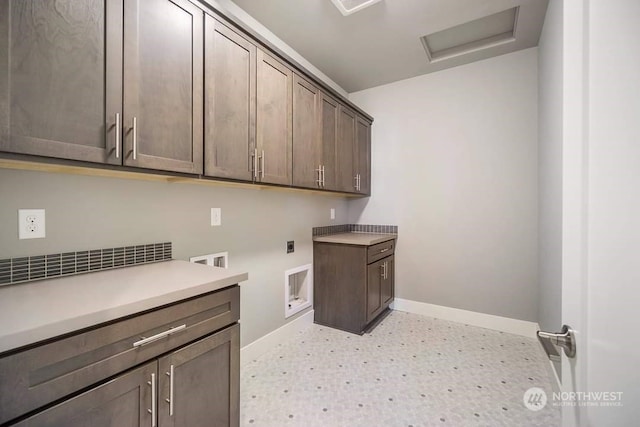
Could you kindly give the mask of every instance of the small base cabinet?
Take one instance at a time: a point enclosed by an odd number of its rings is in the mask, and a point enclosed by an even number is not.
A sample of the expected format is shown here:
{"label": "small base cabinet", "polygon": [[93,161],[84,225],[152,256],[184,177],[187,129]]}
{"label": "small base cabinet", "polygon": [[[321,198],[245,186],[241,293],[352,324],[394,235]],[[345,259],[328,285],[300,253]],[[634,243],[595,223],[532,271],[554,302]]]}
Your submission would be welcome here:
{"label": "small base cabinet", "polygon": [[392,237],[390,240],[374,245],[368,246],[337,243],[314,242],[314,319],[316,323],[354,333],[361,334],[382,315],[393,301],[394,295],[394,255],[395,241]]}
{"label": "small base cabinet", "polygon": [[103,427],[131,427],[146,426],[169,427],[230,427],[239,425],[239,340],[239,287],[236,285],[103,325],[24,350],[0,356],[0,425],[27,427],[68,427],[72,426]]}

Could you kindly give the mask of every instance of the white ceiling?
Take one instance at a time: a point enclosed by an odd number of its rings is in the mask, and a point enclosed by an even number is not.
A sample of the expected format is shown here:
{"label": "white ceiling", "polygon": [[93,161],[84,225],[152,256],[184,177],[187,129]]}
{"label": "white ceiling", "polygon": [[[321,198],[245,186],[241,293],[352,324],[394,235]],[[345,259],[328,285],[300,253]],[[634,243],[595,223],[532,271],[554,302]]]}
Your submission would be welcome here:
{"label": "white ceiling", "polygon": [[[347,91],[352,92],[531,47],[537,46],[546,11],[548,0],[384,0],[349,16],[343,16],[330,0],[232,0]],[[430,63],[420,39],[423,36],[509,9],[519,5],[518,21],[513,41]]]}

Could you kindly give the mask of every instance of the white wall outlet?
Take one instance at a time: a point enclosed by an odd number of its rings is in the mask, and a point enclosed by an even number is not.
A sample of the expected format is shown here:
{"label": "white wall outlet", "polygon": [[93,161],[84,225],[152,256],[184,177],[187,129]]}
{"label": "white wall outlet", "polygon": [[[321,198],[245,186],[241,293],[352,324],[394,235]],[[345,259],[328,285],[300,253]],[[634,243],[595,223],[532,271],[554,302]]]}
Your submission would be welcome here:
{"label": "white wall outlet", "polygon": [[211,208],[211,226],[221,226],[221,208]]}
{"label": "white wall outlet", "polygon": [[335,208],[331,208],[330,211],[330,218],[331,220],[335,220]]}
{"label": "white wall outlet", "polygon": [[18,225],[19,239],[26,239],[45,238],[46,236],[45,221],[45,209],[18,209],[18,215],[19,223]]}

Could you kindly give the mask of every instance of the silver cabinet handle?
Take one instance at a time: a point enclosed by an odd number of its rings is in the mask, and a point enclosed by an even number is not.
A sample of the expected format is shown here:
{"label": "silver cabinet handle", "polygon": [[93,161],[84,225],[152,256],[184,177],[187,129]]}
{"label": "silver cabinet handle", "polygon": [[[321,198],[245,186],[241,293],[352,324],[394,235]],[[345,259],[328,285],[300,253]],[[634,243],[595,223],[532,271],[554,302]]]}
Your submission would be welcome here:
{"label": "silver cabinet handle", "polygon": [[167,330],[147,338],[143,338],[140,340],[133,343],[133,347],[140,347],[145,345],[163,338],[186,328],[186,323],[177,327],[171,328]]}
{"label": "silver cabinet handle", "polygon": [[261,161],[261,178],[264,179],[265,175],[265,152],[266,151],[262,150]]}
{"label": "silver cabinet handle", "polygon": [[116,159],[119,159],[120,155],[120,138],[121,128],[120,117],[120,113],[116,113],[115,118],[116,121],[115,126],[115,155]]}
{"label": "silver cabinet handle", "polygon": [[[262,156],[258,155],[258,150],[256,149],[257,162],[256,163],[256,180],[262,177],[264,177],[263,170],[262,172],[261,167],[263,167]],[[262,151],[262,155],[264,155],[264,151]]]}
{"label": "silver cabinet handle", "polygon": [[174,364],[170,365],[170,371],[165,374],[170,377],[170,389],[169,398],[164,400],[169,404],[169,415],[173,417],[174,407]]}
{"label": "silver cabinet handle", "polygon": [[133,136],[132,134],[133,142],[133,160],[137,160],[137,118],[133,116],[132,130]]}
{"label": "silver cabinet handle", "polygon": [[385,249],[381,249],[380,252],[381,253],[387,252],[390,248],[383,248]]}
{"label": "silver cabinet handle", "polygon": [[382,263],[381,266],[381,276],[384,280],[385,276],[385,273],[386,263]]}
{"label": "silver cabinet handle", "polygon": [[551,333],[542,331],[538,331],[537,334],[539,340],[545,339],[557,346],[563,348],[564,352],[567,357],[571,358],[575,357],[576,351],[576,345],[575,336],[572,329],[567,325],[563,325],[561,332],[555,333]]}
{"label": "silver cabinet handle", "polygon": [[256,180],[258,176],[257,174],[258,164],[257,147],[252,154],[251,156],[252,158],[253,171],[253,176],[254,180]]}
{"label": "silver cabinet handle", "polygon": [[317,174],[316,184],[320,187],[322,186],[322,166],[320,166],[314,170],[318,173]]}
{"label": "silver cabinet handle", "polygon": [[155,373],[151,373],[151,381],[146,383],[151,386],[151,409],[146,410],[151,414],[151,423],[152,427],[156,427],[157,414],[156,399],[156,377]]}
{"label": "silver cabinet handle", "polygon": [[357,175],[358,179],[358,185],[357,183],[358,187],[357,190],[360,191],[361,191],[361,175],[359,174]]}
{"label": "silver cabinet handle", "polygon": [[325,186],[325,165],[322,165],[322,175],[321,184],[324,189]]}
{"label": "silver cabinet handle", "polygon": [[357,191],[358,187],[358,176],[357,173],[354,177],[355,182],[354,187]]}

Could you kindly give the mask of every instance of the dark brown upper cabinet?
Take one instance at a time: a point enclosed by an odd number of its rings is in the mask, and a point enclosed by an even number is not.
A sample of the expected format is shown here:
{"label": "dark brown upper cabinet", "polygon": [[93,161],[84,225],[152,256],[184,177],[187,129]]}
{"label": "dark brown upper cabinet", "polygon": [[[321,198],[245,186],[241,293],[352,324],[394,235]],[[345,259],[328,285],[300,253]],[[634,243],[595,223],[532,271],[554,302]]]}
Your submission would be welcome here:
{"label": "dark brown upper cabinet", "polygon": [[317,87],[298,75],[294,73],[293,92],[293,186],[309,188],[323,188],[323,160],[322,143],[320,139],[319,126],[320,117],[319,110],[321,93]]}
{"label": "dark brown upper cabinet", "polygon": [[94,1],[13,0],[0,3],[0,68],[5,76],[0,84],[0,149],[4,151],[101,163],[117,164],[170,171],[198,174],[202,172],[203,131],[202,112],[202,67],[203,11],[186,0],[98,0]]}
{"label": "dark brown upper cabinet", "polygon": [[122,88],[123,0],[107,0],[77,3],[76,1],[4,0],[0,2],[0,151],[103,163],[121,164],[119,141],[115,117],[122,111]]}
{"label": "dark brown upper cabinet", "polygon": [[371,186],[370,180],[371,172],[371,123],[358,115],[356,122],[356,133],[354,157],[354,164],[355,180],[356,186],[355,191],[362,194],[370,194]]}
{"label": "dark brown upper cabinet", "polygon": [[186,0],[125,0],[124,21],[124,93],[123,116],[124,165],[171,171],[200,174],[203,167],[203,25],[204,15],[202,10]]}
{"label": "dark brown upper cabinet", "polygon": [[189,0],[0,0],[0,152],[109,164],[235,180],[370,195],[371,123],[365,113],[353,111],[348,102],[327,94],[319,83],[276,56],[264,44],[212,11]]}
{"label": "dark brown upper cabinet", "polygon": [[340,104],[332,97],[323,92],[321,93],[320,108],[321,123],[320,128],[320,136],[322,151],[322,157],[323,175],[322,177],[323,189],[330,190],[339,190],[336,182],[337,168],[337,162],[336,153],[338,137],[338,127]]}
{"label": "dark brown upper cabinet", "polygon": [[256,126],[256,45],[207,14],[205,20],[205,151],[204,173],[208,176],[250,181],[254,179],[254,165]]}
{"label": "dark brown upper cabinet", "polygon": [[354,160],[356,132],[356,114],[351,110],[340,104],[338,115],[338,135],[336,153],[336,189],[345,192],[356,192],[356,174],[354,171]]}
{"label": "dark brown upper cabinet", "polygon": [[293,71],[284,64],[270,55],[258,48],[257,55],[257,99],[256,134],[257,144],[254,156],[254,160],[256,164],[256,181],[266,183],[286,185],[292,185],[292,101]]}

